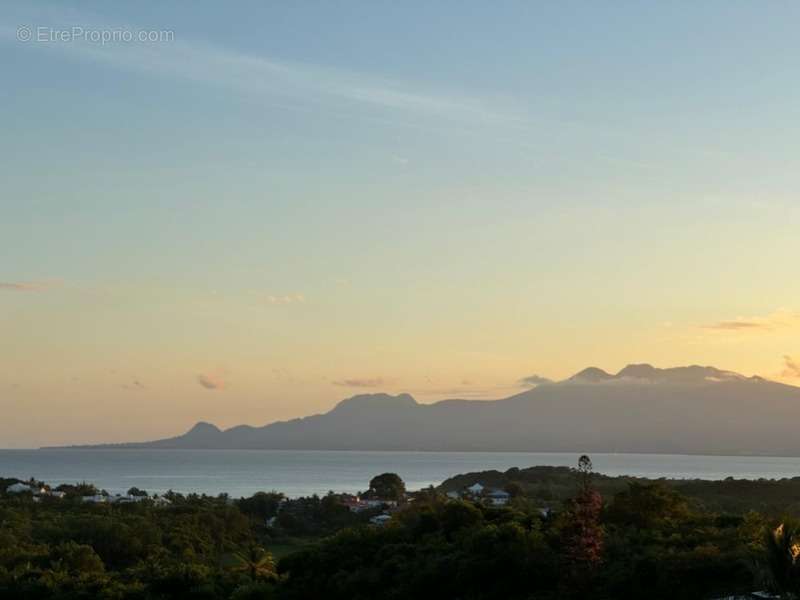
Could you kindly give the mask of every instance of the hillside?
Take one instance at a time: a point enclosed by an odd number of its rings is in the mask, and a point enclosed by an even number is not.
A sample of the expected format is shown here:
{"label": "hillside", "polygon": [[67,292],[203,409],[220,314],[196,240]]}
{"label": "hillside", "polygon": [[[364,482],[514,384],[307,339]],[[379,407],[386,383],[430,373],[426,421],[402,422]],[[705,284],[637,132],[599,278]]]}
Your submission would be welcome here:
{"label": "hillside", "polygon": [[800,388],[708,367],[697,366],[663,369],[644,364],[627,366],[615,375],[596,368],[587,369],[564,381],[544,384],[505,399],[491,401],[447,400],[431,404],[420,404],[408,394],[393,396],[385,394],[360,395],[342,401],[327,413],[255,427],[244,425],[222,430],[210,424],[200,422],[185,434],[163,440],[101,447],[126,448],[206,448],[361,450],[601,452],[800,456],[800,438],[796,434],[796,423],[800,422]]}

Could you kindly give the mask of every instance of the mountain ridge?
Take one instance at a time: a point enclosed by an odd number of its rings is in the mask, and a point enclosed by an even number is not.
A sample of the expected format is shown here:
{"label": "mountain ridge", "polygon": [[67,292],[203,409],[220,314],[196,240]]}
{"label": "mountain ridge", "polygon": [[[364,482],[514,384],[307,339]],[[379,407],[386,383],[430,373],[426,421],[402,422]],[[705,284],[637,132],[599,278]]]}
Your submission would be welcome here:
{"label": "mountain ridge", "polygon": [[182,435],[155,441],[68,447],[73,449],[103,448],[345,450],[510,451],[558,452],[563,451],[680,453],[691,454],[763,454],[800,456],[800,441],[794,441],[793,423],[800,422],[800,388],[711,367],[695,365],[662,369],[643,363],[627,365],[614,375],[592,366],[560,382],[545,382],[509,397],[496,400],[470,400],[452,399],[420,405],[410,394],[359,394],[340,401],[328,412],[259,426],[239,425],[224,430],[202,420]]}

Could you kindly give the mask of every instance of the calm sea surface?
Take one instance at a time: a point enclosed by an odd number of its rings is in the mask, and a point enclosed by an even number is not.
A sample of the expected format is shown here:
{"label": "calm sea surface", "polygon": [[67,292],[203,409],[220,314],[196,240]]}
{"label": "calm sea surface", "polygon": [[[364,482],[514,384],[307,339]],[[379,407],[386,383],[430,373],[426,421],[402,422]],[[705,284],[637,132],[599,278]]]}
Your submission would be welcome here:
{"label": "calm sea surface", "polygon": [[[111,492],[123,492],[133,486],[158,493],[168,490],[213,494],[227,493],[234,497],[248,496],[259,490],[277,490],[294,497],[329,491],[352,492],[367,489],[370,477],[383,472],[396,472],[405,480],[409,489],[416,489],[441,482],[451,476],[472,471],[541,465],[576,466],[579,453],[379,452],[232,450],[0,450],[0,477],[36,478],[52,484],[89,481]],[[792,477],[800,475],[800,458],[617,454],[592,454],[595,470],[606,474],[654,477],[720,479],[730,476],[747,479]]]}

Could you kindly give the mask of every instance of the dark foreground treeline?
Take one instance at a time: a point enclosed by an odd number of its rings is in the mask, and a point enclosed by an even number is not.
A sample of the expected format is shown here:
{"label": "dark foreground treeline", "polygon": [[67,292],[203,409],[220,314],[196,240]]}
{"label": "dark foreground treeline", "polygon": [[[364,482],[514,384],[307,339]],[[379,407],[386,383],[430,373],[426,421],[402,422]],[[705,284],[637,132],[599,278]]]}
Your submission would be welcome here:
{"label": "dark foreground treeline", "polygon": [[280,503],[280,494],[262,494],[234,502],[225,497],[167,495],[165,503],[145,500],[127,504],[92,504],[81,500],[84,491],[57,498],[0,493],[0,598],[40,599],[243,599],[330,600],[423,599],[503,600],[581,598],[614,599],[709,598],[764,589],[797,593],[800,576],[794,535],[800,531],[788,518],[751,511],[721,512],[662,483],[628,482],[615,495],[602,497],[592,476],[569,470],[571,498],[559,502],[551,514],[543,514],[541,500],[527,495],[523,485],[510,486],[513,498],[507,507],[491,508],[480,501],[450,500],[434,489],[418,494],[393,514],[390,524],[380,527],[368,525],[370,513],[353,513],[333,496]]}

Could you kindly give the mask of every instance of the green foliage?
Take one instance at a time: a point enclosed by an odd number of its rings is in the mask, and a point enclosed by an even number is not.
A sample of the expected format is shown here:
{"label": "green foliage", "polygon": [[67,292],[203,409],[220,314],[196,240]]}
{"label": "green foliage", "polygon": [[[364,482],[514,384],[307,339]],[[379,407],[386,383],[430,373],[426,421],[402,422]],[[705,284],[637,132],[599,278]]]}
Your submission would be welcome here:
{"label": "green foliage", "polygon": [[375,497],[380,499],[398,501],[403,499],[406,489],[403,481],[396,473],[384,473],[373,478],[370,482],[370,486],[369,493]]}
{"label": "green foliage", "polygon": [[397,522],[385,528],[365,528],[341,532],[315,548],[288,557],[279,563],[279,571],[288,574],[280,589],[286,598],[315,598],[346,599],[435,597],[452,598],[523,598],[543,582],[553,583],[555,560],[538,528],[525,528],[510,511],[490,509],[462,502],[433,501],[417,505],[398,515]]}
{"label": "green foliage", "polygon": [[[0,496],[0,598],[45,599],[167,600],[171,599],[256,600],[455,598],[464,600],[671,599],[705,599],[771,587],[786,594],[800,594],[799,525],[791,518],[779,519],[760,510],[741,511],[741,500],[720,500],[721,489],[740,490],[734,482],[707,482],[710,502],[683,494],[677,483],[607,478],[587,470],[518,469],[504,473],[492,472],[486,486],[510,486],[515,495],[508,507],[496,508],[465,501],[451,501],[432,488],[413,495],[383,528],[368,525],[371,512],[353,513],[333,494],[291,500],[273,491],[234,501],[227,498],[167,493],[170,504],[160,505],[148,498],[139,503],[94,505],[82,502],[80,496],[94,488],[89,484],[65,487],[69,497],[61,500],[10,495]],[[394,476],[382,476],[371,484],[374,494],[398,494],[401,488]],[[729,502],[738,510],[720,512],[718,505]],[[597,490],[614,489],[604,502]],[[558,501],[542,502],[544,490]],[[553,514],[542,514],[544,505],[554,508]],[[790,498],[795,481],[786,480]],[[689,481],[695,493],[704,486]],[[753,502],[752,509],[760,509],[765,503]]]}
{"label": "green foliage", "polygon": [[64,492],[67,496],[72,497],[94,496],[100,494],[100,490],[93,484],[82,482],[78,484],[62,484],[56,487],[56,491]]}
{"label": "green foliage", "polygon": [[274,565],[263,556],[246,573],[226,568],[222,559],[240,553],[246,557],[251,548],[259,545],[258,532],[253,528],[249,517],[223,499],[173,494],[171,506],[161,507],[149,501],[123,505],[94,505],[81,502],[79,497],[91,487],[82,484],[66,488],[73,499],[34,502],[29,498],[6,497],[0,501],[0,598],[107,599],[226,598],[249,581],[254,572],[260,581],[268,571],[274,577]]}
{"label": "green foliage", "polygon": [[524,495],[524,490],[522,486],[516,482],[512,481],[504,486],[504,490],[510,495],[512,499],[520,497]]}
{"label": "green foliage", "polygon": [[102,560],[91,546],[83,544],[78,544],[73,541],[67,541],[57,545],[50,551],[51,563],[54,570],[63,570],[70,573],[81,574],[85,574],[89,573],[94,574],[105,572],[105,566]]}
{"label": "green foliage", "polygon": [[536,504],[517,498],[510,508],[495,509],[472,503],[420,496],[385,528],[346,530],[307,550],[289,556],[278,563],[283,576],[278,597],[343,599],[436,597],[480,599],[547,599],[588,598],[625,600],[643,598],[707,598],[757,589],[760,584],[758,573],[761,549],[753,537],[760,526],[757,519],[721,515],[700,509],[689,509],[690,502],[668,487],[636,483],[617,494],[609,505],[604,506],[598,492],[577,474],[572,483],[577,495],[552,518],[542,516]]}
{"label": "green foliage", "polygon": [[272,555],[259,546],[252,545],[245,550],[234,553],[235,563],[232,567],[233,571],[246,574],[251,581],[271,581],[276,579],[276,570]]}
{"label": "green foliage", "polygon": [[[708,480],[662,479],[657,481],[623,476],[614,477],[593,472],[591,478],[592,484],[603,497],[610,498],[627,490],[630,483],[652,484],[657,482],[677,492],[686,499],[690,506],[694,505],[716,512],[743,514],[751,510],[776,518],[786,515],[800,517],[800,477],[777,480],[739,480],[731,478],[712,481]],[[506,489],[512,484],[519,487],[527,498],[544,506],[558,508],[575,495],[580,476],[576,469],[564,467],[537,466],[523,469],[512,468],[504,472],[493,470],[458,475],[443,482],[438,489],[442,492],[462,489],[478,482],[489,488]]]}
{"label": "green foliage", "polygon": [[774,529],[765,533],[765,553],[766,561],[773,586],[778,592],[795,597],[800,593],[800,524],[796,521],[787,521],[779,525]]}
{"label": "green foliage", "polygon": [[283,494],[276,492],[259,492],[248,498],[242,498],[236,503],[242,512],[253,517],[264,520],[276,516],[281,503],[284,499]]}
{"label": "green foliage", "polygon": [[322,497],[314,496],[282,501],[280,509],[276,514],[275,532],[286,536],[311,536],[316,537],[331,534],[343,528],[367,523],[371,513],[354,513],[341,503],[333,493]]}
{"label": "green foliage", "polygon": [[687,499],[674,490],[661,483],[647,484],[636,482],[631,482],[627,490],[617,494],[612,505],[608,511],[608,519],[613,523],[625,523],[641,529],[652,529],[683,520],[687,519],[691,514]]}

